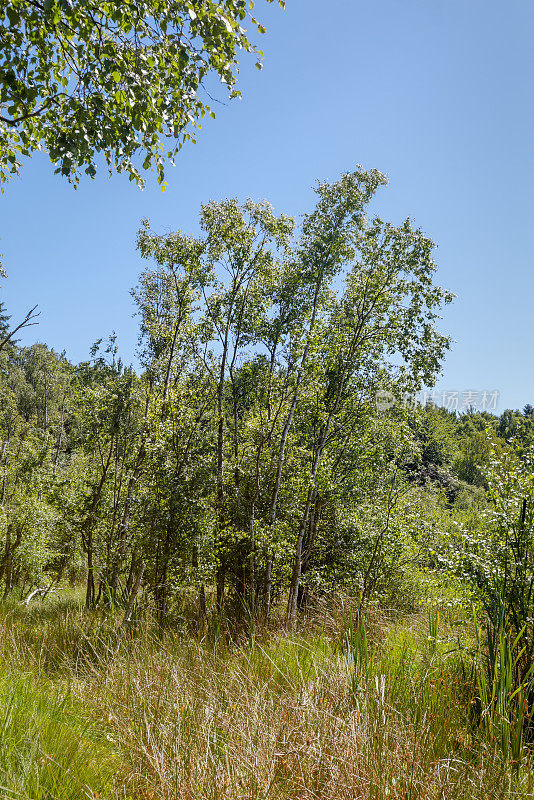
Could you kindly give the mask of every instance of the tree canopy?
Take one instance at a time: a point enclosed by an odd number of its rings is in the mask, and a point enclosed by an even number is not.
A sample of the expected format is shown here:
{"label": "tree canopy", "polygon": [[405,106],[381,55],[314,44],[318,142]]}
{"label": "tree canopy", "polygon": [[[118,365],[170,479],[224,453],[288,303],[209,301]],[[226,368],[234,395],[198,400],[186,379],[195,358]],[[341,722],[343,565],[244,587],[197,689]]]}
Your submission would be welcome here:
{"label": "tree canopy", "polygon": [[110,170],[126,171],[131,179],[142,185],[140,168],[157,170],[158,181],[163,184],[165,160],[173,158],[206,113],[213,115],[206,85],[212,77],[226,85],[231,99],[240,95],[236,85],[239,51],[254,53],[261,69],[261,51],[254,46],[244,25],[255,27],[261,34],[266,29],[250,14],[255,4],[244,0],[221,0],[212,3],[199,0],[145,0],[141,2],[80,2],[76,0],[0,0],[0,183],[21,170],[20,158],[44,147],[60,173],[77,182],[81,170],[94,177],[98,154],[104,157]]}
{"label": "tree canopy", "polygon": [[315,206],[298,224],[289,216],[275,213],[269,203],[229,199],[201,206],[198,236],[179,231],[161,236],[145,221],[137,242],[147,264],[133,293],[140,317],[140,375],[122,365],[114,338],[94,346],[91,361],[74,367],[39,346],[26,350],[5,346],[5,413],[2,421],[6,527],[3,562],[5,591],[45,570],[85,569],[87,606],[118,601],[144,563],[143,583],[153,596],[153,608],[160,622],[167,620],[181,586],[195,586],[202,609],[213,585],[216,604],[269,615],[269,606],[287,590],[287,615],[292,624],[306,588],[336,577],[371,595],[398,560],[400,522],[394,520],[393,508],[407,479],[405,465],[424,452],[403,409],[386,418],[376,410],[376,392],[385,387],[398,397],[432,384],[450,340],[439,331],[439,312],[452,296],[434,283],[433,242],[408,221],[397,226],[368,215],[369,202],[386,180],[380,172],[359,167],[334,181],[317,184]]}

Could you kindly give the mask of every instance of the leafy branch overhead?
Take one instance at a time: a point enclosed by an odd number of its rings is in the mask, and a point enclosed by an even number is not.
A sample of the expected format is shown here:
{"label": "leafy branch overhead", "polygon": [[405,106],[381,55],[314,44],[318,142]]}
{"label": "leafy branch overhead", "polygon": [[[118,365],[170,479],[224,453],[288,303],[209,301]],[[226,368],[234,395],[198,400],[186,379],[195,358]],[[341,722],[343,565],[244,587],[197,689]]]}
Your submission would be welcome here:
{"label": "leafy branch overhead", "polygon": [[262,53],[250,40],[249,29],[266,30],[251,14],[255,3],[238,0],[207,2],[200,0],[147,0],[143,2],[77,2],[73,0],[0,0],[0,182],[5,182],[10,175],[20,173],[20,158],[44,147],[58,171],[76,183],[82,169],[92,177],[96,172],[96,156],[103,155],[110,170],[126,171],[131,180],[143,185],[140,169],[156,169],[159,183],[164,182],[164,163],[175,156],[186,140],[192,139],[202,117],[214,114],[202,94],[209,98],[206,83],[215,78],[226,86],[231,99],[241,95],[236,87],[239,51],[253,53],[260,69]]}

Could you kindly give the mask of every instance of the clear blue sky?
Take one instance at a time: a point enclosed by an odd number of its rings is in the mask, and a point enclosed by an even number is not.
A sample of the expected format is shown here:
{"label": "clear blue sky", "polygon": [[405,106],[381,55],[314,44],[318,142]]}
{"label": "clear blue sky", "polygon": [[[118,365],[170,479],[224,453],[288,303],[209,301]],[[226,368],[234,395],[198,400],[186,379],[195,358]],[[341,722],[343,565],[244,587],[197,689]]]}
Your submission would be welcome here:
{"label": "clear blue sky", "polygon": [[269,29],[261,41],[266,63],[261,73],[245,60],[240,75],[244,100],[215,108],[218,116],[199,133],[197,144],[184,148],[176,168],[169,168],[165,196],[149,174],[147,190],[141,191],[122,176],[109,177],[103,169],[94,181],[84,180],[76,191],[54,172],[43,153],[24,163],[22,180],[11,181],[0,201],[0,247],[9,275],[1,293],[15,321],[35,302],[41,309],[40,325],[24,334],[23,342],[43,341],[77,361],[87,358],[91,342],[116,330],[124,360],[133,361],[138,331],[129,292],[143,266],[134,247],[140,219],[149,217],[155,230],[195,229],[199,203],[228,196],[268,198],[277,210],[298,215],[312,207],[314,180],[333,179],[358,163],[384,171],[391,181],[374,206],[381,215],[397,222],[410,215],[438,244],[439,282],[458,295],[442,326],[455,340],[438,386],[447,390],[500,390],[499,411],[534,401],[534,238],[532,234],[534,210],[534,5],[531,0],[402,0],[288,0],[286,12],[257,0],[256,13]]}

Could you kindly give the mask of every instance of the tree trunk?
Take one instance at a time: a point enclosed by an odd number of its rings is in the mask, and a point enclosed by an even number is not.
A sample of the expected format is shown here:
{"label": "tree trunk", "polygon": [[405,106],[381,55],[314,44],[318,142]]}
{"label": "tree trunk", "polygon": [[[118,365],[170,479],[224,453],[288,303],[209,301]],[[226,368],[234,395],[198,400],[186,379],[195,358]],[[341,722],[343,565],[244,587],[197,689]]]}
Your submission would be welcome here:
{"label": "tree trunk", "polygon": [[[284,425],[280,444],[276,475],[272,493],[270,513],[271,519],[271,538],[274,542],[275,533],[278,497],[281,483],[282,472],[285,460],[285,450],[289,433],[293,420],[299,397],[301,384],[310,349],[311,335],[314,329],[318,308],[319,295],[324,275],[324,269],[319,271],[316,281],[311,318],[307,334],[307,340],[300,361],[295,387],[289,412]],[[295,567],[291,585],[290,598],[295,579],[298,587],[298,577],[295,577]],[[295,603],[296,601],[296,587],[295,589]],[[270,605],[270,599],[266,607]]]}
{"label": "tree trunk", "polygon": [[135,567],[136,557],[136,552],[135,547],[132,551],[128,576],[123,590],[121,596],[123,601],[128,598],[133,584]]}
{"label": "tree trunk", "polygon": [[225,576],[226,572],[224,565],[220,565],[217,570],[216,577],[216,604],[217,612],[221,613],[223,609],[224,603]]}
{"label": "tree trunk", "polygon": [[134,491],[140,476],[144,459],[146,454],[144,440],[140,445],[134,469],[129,479],[126,498],[120,527],[119,540],[116,556],[114,560],[110,582],[109,591],[111,600],[114,601],[116,596],[119,573],[124,561],[126,554],[126,541],[128,532]]}
{"label": "tree trunk", "polygon": [[272,559],[269,554],[266,557],[264,577],[263,588],[263,609],[264,621],[267,622],[270,614],[272,583]]}
{"label": "tree trunk", "polygon": [[95,595],[94,570],[93,553],[93,549],[92,530],[89,530],[86,537],[87,570],[86,593],[85,603],[87,609],[94,605]]}
{"label": "tree trunk", "polygon": [[93,548],[93,535],[94,517],[100,500],[107,476],[113,452],[114,440],[112,436],[106,464],[103,464],[102,473],[99,483],[94,493],[89,511],[81,529],[82,545],[87,555],[87,575],[86,598],[86,607],[93,605],[95,597],[94,571]]}
{"label": "tree trunk", "polygon": [[302,547],[308,521],[309,512],[311,507],[315,489],[309,488],[304,511],[300,522],[299,529],[295,546],[295,551],[290,589],[288,598],[287,613],[287,622],[292,626],[294,626],[296,619],[298,590],[300,582],[302,558]]}
{"label": "tree trunk", "polygon": [[322,426],[316,442],[316,450],[310,475],[310,483],[311,487],[308,491],[307,498],[300,524],[295,547],[295,554],[287,610],[287,622],[293,627],[296,619],[298,589],[301,571],[302,547],[311,507],[316,497],[316,480],[320,461],[328,440],[332,421],[338,412],[342,394],[347,376],[353,360],[356,347],[361,331],[361,323],[359,323],[348,348],[339,375],[335,400],[330,410],[326,421]]}
{"label": "tree trunk", "polygon": [[[202,581],[199,586],[198,597],[198,605],[199,617],[203,620],[206,616],[206,608],[205,587]],[[198,547],[195,543],[193,547],[192,556],[192,561],[193,579],[197,581],[199,568],[198,559]]]}
{"label": "tree trunk", "polygon": [[0,569],[0,577],[5,576],[4,598],[7,598],[13,589],[13,553],[20,544],[22,538],[23,526],[18,527],[15,540],[13,542],[12,535],[13,525],[9,524],[6,531],[6,541],[4,557]]}
{"label": "tree trunk", "polygon": [[[316,493],[315,503],[310,515],[307,535],[304,540],[301,558],[301,564],[300,577],[302,578],[308,570],[315,540],[317,533],[321,516],[322,508],[322,498]],[[308,591],[306,586],[299,582],[297,594],[297,607],[299,611],[305,610],[308,600]]]}
{"label": "tree trunk", "polygon": [[164,626],[168,608],[168,568],[170,556],[170,534],[168,527],[165,541],[163,544],[163,551],[158,559],[160,568],[156,570],[155,579],[155,611],[157,620],[160,627]]}
{"label": "tree trunk", "polygon": [[129,599],[127,608],[124,617],[119,629],[123,629],[129,624],[138,592],[140,588],[142,579],[146,565],[144,561],[142,561],[137,574]]}

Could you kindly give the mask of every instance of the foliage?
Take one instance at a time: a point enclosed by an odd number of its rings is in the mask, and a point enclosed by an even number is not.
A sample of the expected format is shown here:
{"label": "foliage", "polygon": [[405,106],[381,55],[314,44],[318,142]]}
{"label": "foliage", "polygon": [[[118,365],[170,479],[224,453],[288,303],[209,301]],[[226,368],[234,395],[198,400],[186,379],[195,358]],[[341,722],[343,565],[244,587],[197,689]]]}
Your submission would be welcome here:
{"label": "foliage", "polygon": [[[156,169],[159,183],[163,183],[165,159],[172,159],[205,114],[214,114],[201,95],[215,77],[228,87],[230,97],[240,96],[235,86],[239,52],[243,50],[261,56],[243,26],[248,22],[262,33],[264,29],[251,14],[245,0],[222,0],[216,3],[176,0],[161,2],[78,2],[70,0],[0,2],[0,182],[20,170],[20,158],[44,147],[60,173],[77,182],[81,168],[94,177],[98,153],[103,155],[110,169],[127,172],[131,180],[143,184],[139,167]],[[163,150],[163,139],[172,139],[168,153]]]}
{"label": "foliage", "polygon": [[443,408],[437,407],[431,404],[427,404],[414,419],[415,436],[420,443],[420,458],[423,466],[433,465],[440,466],[447,466],[453,462],[457,453],[458,443],[457,423],[455,414]]}
{"label": "foliage", "polygon": [[[143,570],[142,594],[161,627],[176,623],[183,607],[193,603],[202,627],[214,592],[217,608],[252,629],[286,598],[286,620],[294,626],[299,612],[312,608],[325,594],[350,589],[363,604],[379,602],[414,608],[422,592],[416,581],[443,581],[440,569],[446,555],[457,573],[471,581],[463,534],[498,542],[495,523],[483,514],[487,502],[484,466],[489,460],[486,429],[493,431],[495,454],[508,455],[511,420],[526,434],[532,414],[507,412],[499,419],[472,412],[459,416],[433,406],[376,408],[377,393],[385,389],[398,399],[433,381],[450,340],[439,331],[439,312],[452,295],[434,284],[433,242],[409,221],[398,226],[368,216],[368,204],[386,179],[378,171],[358,168],[333,182],[316,185],[316,204],[299,225],[264,202],[225,200],[201,206],[199,233],[156,234],[145,220],[137,238],[146,266],[133,293],[140,321],[140,374],[122,364],[115,335],[95,343],[88,361],[74,366],[41,343],[24,349],[12,341],[0,353],[0,507],[0,575],[4,595],[22,599],[54,591],[57,584],[85,580],[86,605],[112,613],[128,602],[138,573]],[[489,549],[496,564],[503,554]]]}
{"label": "foliage", "polygon": [[477,675],[480,720],[487,733],[499,741],[505,755],[517,761],[521,757],[523,736],[532,736],[532,699],[534,695],[534,596],[533,548],[534,536],[534,473],[530,454],[522,454],[520,447],[494,448],[491,452],[491,460],[485,474],[488,488],[489,505],[481,517],[473,524],[461,524],[449,546],[450,564],[471,585],[475,599],[479,601],[484,610],[485,638],[480,634],[477,626],[479,669]]}
{"label": "foliage", "polygon": [[512,448],[498,454],[493,450],[493,457],[486,474],[490,504],[485,512],[476,529],[461,527],[457,534],[458,566],[481,600],[487,613],[491,626],[497,632],[510,623],[516,637],[522,632],[526,623],[530,624],[533,614],[533,601],[534,575],[532,568],[534,477],[530,456],[521,456]]}

